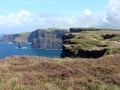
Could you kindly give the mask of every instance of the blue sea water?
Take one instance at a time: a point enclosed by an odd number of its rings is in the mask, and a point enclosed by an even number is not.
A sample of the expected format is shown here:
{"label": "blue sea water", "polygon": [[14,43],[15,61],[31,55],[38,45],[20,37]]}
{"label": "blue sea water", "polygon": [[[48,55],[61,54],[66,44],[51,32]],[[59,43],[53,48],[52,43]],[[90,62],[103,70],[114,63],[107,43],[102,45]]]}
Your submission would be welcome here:
{"label": "blue sea water", "polygon": [[28,56],[40,56],[45,57],[56,58],[60,58],[61,50],[51,50],[39,49],[35,49],[31,48],[31,45],[29,44],[22,44],[22,48],[18,48],[18,45],[14,43],[0,43],[0,58],[4,58],[10,56],[17,56],[15,55],[19,56],[23,56],[21,55]]}

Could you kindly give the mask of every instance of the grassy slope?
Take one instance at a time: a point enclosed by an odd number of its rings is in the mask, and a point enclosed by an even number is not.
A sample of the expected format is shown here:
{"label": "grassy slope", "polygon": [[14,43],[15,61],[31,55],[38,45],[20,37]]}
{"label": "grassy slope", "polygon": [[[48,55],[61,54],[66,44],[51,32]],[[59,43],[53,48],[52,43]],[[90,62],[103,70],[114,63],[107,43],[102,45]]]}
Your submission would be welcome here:
{"label": "grassy slope", "polygon": [[29,43],[28,38],[30,34],[30,32],[24,32],[26,33],[21,33],[19,34],[20,36],[14,39],[16,40],[13,41],[20,43],[28,43],[28,41]]}
{"label": "grassy slope", "polygon": [[35,57],[20,56],[22,57],[15,56],[6,58],[7,59],[0,60],[0,90],[120,90],[120,54],[115,54],[117,55],[112,55],[97,59],[89,59],[89,60],[77,58],[75,59],[73,58],[55,59]]}

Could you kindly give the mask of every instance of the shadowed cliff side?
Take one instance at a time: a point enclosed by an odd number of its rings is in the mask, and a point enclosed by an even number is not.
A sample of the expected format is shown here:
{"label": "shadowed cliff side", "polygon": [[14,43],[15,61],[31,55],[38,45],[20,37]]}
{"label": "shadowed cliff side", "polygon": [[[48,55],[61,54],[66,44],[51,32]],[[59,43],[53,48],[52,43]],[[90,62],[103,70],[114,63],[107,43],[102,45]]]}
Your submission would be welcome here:
{"label": "shadowed cliff side", "polygon": [[0,40],[3,42],[14,42],[15,38],[21,36],[18,34],[11,34],[9,35],[3,35],[2,39]]}
{"label": "shadowed cliff side", "polygon": [[55,29],[51,31],[42,29],[39,29],[35,31],[30,34],[29,38],[30,40],[28,41],[32,42],[32,48],[36,48],[47,49],[62,49],[62,41],[63,43],[62,36],[67,32],[65,30],[61,29]]}

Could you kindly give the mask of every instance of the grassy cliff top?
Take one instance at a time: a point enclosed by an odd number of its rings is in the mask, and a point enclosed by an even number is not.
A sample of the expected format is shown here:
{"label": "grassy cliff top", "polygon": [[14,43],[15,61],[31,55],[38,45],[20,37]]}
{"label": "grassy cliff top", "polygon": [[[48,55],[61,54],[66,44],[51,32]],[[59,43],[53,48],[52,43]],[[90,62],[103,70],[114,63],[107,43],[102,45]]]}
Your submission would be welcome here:
{"label": "grassy cliff top", "polygon": [[114,48],[120,48],[120,31],[118,30],[100,30],[96,31],[92,30],[94,31],[89,31],[75,32],[69,33],[64,36],[64,42],[63,42],[66,47],[68,46],[68,47],[72,46],[77,47],[81,49],[88,50],[97,50],[102,49],[107,47]]}
{"label": "grassy cliff top", "polygon": [[118,54],[114,55],[112,55],[105,57],[97,59],[88,59],[90,60],[77,58],[76,59],[72,58],[57,59],[53,58],[54,59],[46,58],[35,57],[21,56],[22,57],[15,56],[9,57],[5,59],[0,60],[0,90],[120,90],[120,55]]}
{"label": "grassy cliff top", "polygon": [[28,38],[31,32],[23,32],[25,33],[20,33],[18,38],[17,36],[14,41],[14,42],[21,43],[28,43],[28,41],[29,43]]}
{"label": "grassy cliff top", "polygon": [[60,31],[69,32],[69,30],[68,29],[56,28],[49,28],[45,29],[36,29],[39,31],[49,32],[56,31]]}

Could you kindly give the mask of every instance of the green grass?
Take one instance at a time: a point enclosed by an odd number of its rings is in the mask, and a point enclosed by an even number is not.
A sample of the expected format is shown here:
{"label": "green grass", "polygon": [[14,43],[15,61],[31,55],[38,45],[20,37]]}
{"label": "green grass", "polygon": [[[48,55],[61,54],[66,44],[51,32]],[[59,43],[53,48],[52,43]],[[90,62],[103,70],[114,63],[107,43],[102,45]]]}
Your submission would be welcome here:
{"label": "green grass", "polygon": [[120,41],[120,35],[117,36],[109,40],[116,41]]}
{"label": "green grass", "polygon": [[15,38],[15,40],[14,41],[18,43],[28,43],[29,41],[28,40],[30,33],[31,32],[24,32],[26,33],[21,33],[19,37]]}
{"label": "green grass", "polygon": [[106,51],[107,49],[106,54],[106,55],[115,54],[116,53],[120,53],[120,48],[107,48]]}

